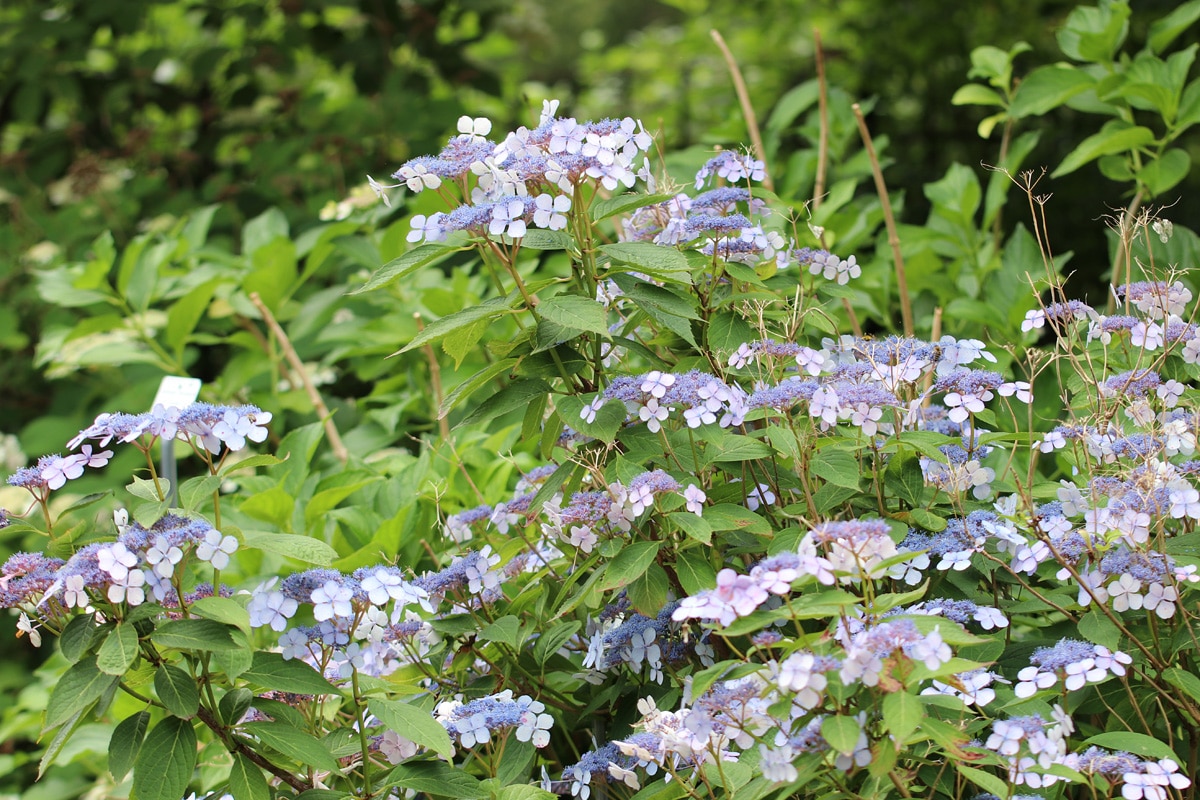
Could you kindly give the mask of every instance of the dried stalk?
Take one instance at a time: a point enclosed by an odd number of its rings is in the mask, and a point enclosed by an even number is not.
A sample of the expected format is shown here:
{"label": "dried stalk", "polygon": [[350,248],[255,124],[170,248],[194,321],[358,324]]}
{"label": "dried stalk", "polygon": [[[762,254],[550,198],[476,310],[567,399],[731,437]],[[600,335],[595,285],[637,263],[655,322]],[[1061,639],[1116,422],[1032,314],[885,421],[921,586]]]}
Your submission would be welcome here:
{"label": "dried stalk", "polygon": [[739,67],[732,53],[719,32],[714,29],[709,32],[722,52],[730,72],[752,143],[757,156],[764,163],[764,173],[763,186],[769,191],[774,192],[774,185],[767,163],[766,153],[757,119],[750,102],[748,91]]}

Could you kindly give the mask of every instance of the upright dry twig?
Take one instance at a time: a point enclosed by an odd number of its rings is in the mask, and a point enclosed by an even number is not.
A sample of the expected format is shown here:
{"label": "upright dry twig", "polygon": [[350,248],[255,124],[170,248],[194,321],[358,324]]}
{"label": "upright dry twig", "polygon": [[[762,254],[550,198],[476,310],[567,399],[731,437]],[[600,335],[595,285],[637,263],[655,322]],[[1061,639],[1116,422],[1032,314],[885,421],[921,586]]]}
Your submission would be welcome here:
{"label": "upright dry twig", "polygon": [[739,67],[732,53],[719,32],[714,29],[709,32],[722,52],[730,72],[756,156],[764,163],[764,173],[763,186],[769,191],[774,192],[774,185],[768,165],[766,153],[757,119],[750,102],[748,91]]}
{"label": "upright dry twig", "polygon": [[906,274],[893,212],[880,165],[869,130],[859,104],[855,103],[852,108],[856,118],[862,140],[870,161],[877,191],[882,205],[889,244],[893,253],[905,337],[912,337],[914,333],[913,314],[907,285]]}
{"label": "upright dry twig", "polygon": [[818,82],[818,107],[820,126],[818,144],[818,159],[813,192],[812,207],[814,212],[818,209],[823,199],[827,172],[828,150],[828,100],[823,47],[819,30],[814,28],[815,57]]}
{"label": "upright dry twig", "polygon": [[267,325],[279,342],[285,357],[295,373],[299,376],[314,408],[321,420],[335,457],[344,465],[349,461],[349,454],[332,419],[332,415],[312,381],[286,333],[266,306],[256,291],[249,295],[252,302],[259,311]]}

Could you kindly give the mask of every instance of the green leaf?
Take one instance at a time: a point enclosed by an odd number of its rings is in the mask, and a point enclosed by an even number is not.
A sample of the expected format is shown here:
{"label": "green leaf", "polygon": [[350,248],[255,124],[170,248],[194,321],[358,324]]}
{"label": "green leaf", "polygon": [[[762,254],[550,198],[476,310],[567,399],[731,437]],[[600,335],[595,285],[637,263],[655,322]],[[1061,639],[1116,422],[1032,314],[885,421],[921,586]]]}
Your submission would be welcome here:
{"label": "green leaf", "polygon": [[114,780],[121,782],[132,768],[144,741],[151,717],[149,711],[140,711],[129,716],[116,726],[110,739],[108,754],[108,769]]}
{"label": "green leaf", "polygon": [[641,576],[657,556],[662,543],[655,541],[653,542],[636,542],[625,545],[617,555],[608,565],[604,574],[604,578],[599,587],[600,592],[624,587]]}
{"label": "green leaf", "polygon": [[556,800],[557,795],[540,787],[529,784],[514,784],[502,787],[495,795],[496,800]]}
{"label": "green leaf", "polygon": [[340,477],[350,482],[321,490],[313,494],[305,506],[305,523],[310,529],[314,522],[320,521],[344,500],[363,488],[381,480],[382,476],[372,475],[360,480],[350,480],[356,475],[365,474],[361,471],[353,474],[344,472]]}
{"label": "green leaf", "polygon": [[886,695],[882,704],[883,723],[895,738],[898,745],[903,747],[909,737],[920,725],[925,715],[924,706],[919,698],[915,695],[905,691],[898,691]]}
{"label": "green leaf", "polygon": [[1086,745],[1093,745],[1117,751],[1126,751],[1145,757],[1157,759],[1169,758],[1179,763],[1184,763],[1170,746],[1148,735],[1125,731],[1113,731],[1098,734],[1090,737],[1081,744]]}
{"label": "green leaf", "polygon": [[314,565],[328,567],[339,557],[337,551],[323,541],[299,534],[283,534],[251,530],[243,530],[243,546],[269,552]]}
{"label": "green leaf", "polygon": [[1180,148],[1170,148],[1160,157],[1149,162],[1137,173],[1137,180],[1144,185],[1151,194],[1156,196],[1168,191],[1173,188],[1186,178],[1190,170],[1191,158],[1187,151]]}
{"label": "green leaf", "polygon": [[235,800],[271,800],[271,792],[261,769],[242,754],[234,754],[233,763],[229,777],[230,790]]}
{"label": "green leaf", "polygon": [[163,704],[171,714],[186,719],[196,716],[199,706],[199,692],[196,681],[193,677],[181,668],[168,664],[163,664],[157,670],[154,679],[155,690]]}
{"label": "green leaf", "polygon": [[198,599],[189,605],[191,612],[199,616],[235,627],[247,633],[250,631],[250,622],[248,613],[243,605],[231,598],[211,596]]}
{"label": "green leaf", "polygon": [[444,244],[428,243],[419,246],[388,262],[374,273],[363,286],[355,290],[350,294],[360,294],[380,288],[407,276],[420,269],[438,263],[460,251],[455,247],[448,247]]}
{"label": "green leaf", "polygon": [[1167,15],[1151,23],[1147,38],[1147,44],[1152,51],[1157,54],[1161,53],[1190,26],[1200,19],[1200,0],[1191,0],[1179,5]]}
{"label": "green leaf", "polygon": [[634,609],[645,616],[652,617],[660,611],[666,603],[670,584],[668,577],[664,569],[656,563],[651,563],[642,574],[631,583],[628,588],[628,597]]}
{"label": "green leaf", "polygon": [[808,470],[831,484],[849,489],[859,489],[861,474],[861,468],[857,459],[850,453],[844,450],[834,449],[827,447],[818,452],[812,460]]}
{"label": "green leaf", "polygon": [[1094,607],[1080,618],[1078,629],[1080,635],[1089,642],[1107,647],[1113,650],[1118,649],[1122,638],[1121,630],[1104,614]]}
{"label": "green leaf", "polygon": [[239,730],[249,733],[274,750],[302,764],[335,773],[340,772],[339,764],[324,744],[312,735],[281,722],[248,722],[239,726]]}
{"label": "green leaf", "polygon": [[571,637],[575,635],[583,625],[578,621],[567,621],[554,624],[541,635],[535,642],[533,648],[533,656],[540,666],[544,666]]}
{"label": "green leaf", "polygon": [[162,478],[158,478],[157,484],[154,480],[133,476],[133,482],[126,486],[127,491],[136,498],[158,503],[161,499],[159,493],[161,490],[163,498],[170,495],[170,483]]}
{"label": "green leaf", "polygon": [[217,475],[206,475],[188,479],[182,482],[179,487],[179,502],[183,509],[195,511],[206,501],[212,498],[214,492],[218,490],[224,479]]}
{"label": "green leaf", "polygon": [[255,653],[251,667],[240,676],[243,680],[265,689],[307,695],[340,694],[340,691],[326,680],[310,666],[297,660],[284,660],[280,654],[260,651]]}
{"label": "green leaf", "polygon": [[504,297],[497,297],[476,305],[472,305],[427,324],[425,328],[419,331],[410,342],[393,355],[404,353],[429,343],[435,342],[454,332],[483,320],[490,321],[510,313],[510,300]]}
{"label": "green leaf", "polygon": [[855,718],[848,716],[829,716],[824,719],[821,725],[821,734],[832,749],[843,755],[852,755],[858,742],[861,729],[859,723]]}
{"label": "green leaf", "polygon": [[88,615],[80,615],[74,617],[66,624],[58,640],[60,649],[64,657],[71,662],[77,662],[91,647],[95,640],[98,629],[92,617]]}
{"label": "green leaf", "polygon": [[765,442],[743,435],[732,435],[709,443],[704,455],[707,463],[741,462],[767,458],[771,455],[771,448]]}
{"label": "green leaf", "polygon": [[598,222],[610,217],[628,213],[637,209],[671,200],[674,195],[663,193],[654,194],[628,193],[611,198],[599,200],[592,203],[588,210],[593,221]]}
{"label": "green leaf", "polygon": [[500,618],[481,629],[478,635],[479,639],[490,642],[500,642],[514,648],[519,648],[522,642],[520,635],[520,621],[515,615],[507,615]]}
{"label": "green leaf", "polygon": [[608,319],[604,306],[591,298],[575,295],[561,294],[545,299],[537,305],[536,312],[539,316],[566,328],[578,331],[585,331],[599,334],[606,338],[611,338],[608,331]]}
{"label": "green leaf", "polygon": [[115,685],[120,678],[100,672],[94,657],[76,663],[69,668],[55,686],[48,701],[43,731],[48,731],[67,721],[72,716],[88,708],[100,698],[109,688]]}
{"label": "green leaf", "polygon": [[443,418],[462,401],[485,385],[506,372],[510,371],[518,362],[516,358],[506,358],[489,365],[457,385],[444,399],[438,411],[438,419]]}
{"label": "green leaf", "polygon": [[710,524],[700,516],[688,511],[677,511],[668,513],[667,518],[689,537],[706,545],[711,544],[713,530]]}
{"label": "green leaf", "polygon": [[924,478],[920,466],[919,458],[908,453],[897,453],[889,463],[885,473],[885,487],[911,506],[919,505],[924,488]]}
{"label": "green leaf", "polygon": [[1064,64],[1042,66],[1034,70],[1021,81],[1014,94],[1008,114],[1015,119],[1041,115],[1064,104],[1072,97],[1094,86],[1097,80],[1082,69]]}
{"label": "green leaf", "polygon": [[1058,30],[1056,36],[1060,47],[1067,56],[1077,61],[1086,61],[1109,64],[1128,33],[1128,21],[1131,11],[1127,2],[1101,2],[1098,6],[1078,6],[1070,13],[1064,26]]}
{"label": "green leaf", "polygon": [[485,797],[488,793],[477,779],[465,772],[441,762],[415,762],[397,765],[387,777],[387,783],[397,785],[420,793],[466,800]]}
{"label": "green leaf", "polygon": [[977,83],[971,83],[962,86],[954,94],[951,99],[951,104],[956,106],[969,105],[978,105],[1004,107],[1006,103],[1003,97],[993,89],[989,88]]}
{"label": "green leaf", "polygon": [[445,758],[450,758],[454,753],[453,743],[445,728],[429,712],[407,703],[379,698],[372,698],[368,703],[368,709],[385,727],[401,735],[415,743]]}
{"label": "green leaf", "polygon": [[234,726],[240,721],[254,701],[254,694],[244,687],[228,690],[221,698],[218,704],[218,713],[221,720],[228,726]]}
{"label": "green leaf", "polygon": [[38,780],[45,776],[47,770],[56,760],[79,726],[81,720],[86,709],[82,709],[69,717],[52,739],[45,749],[39,763],[37,775]]}
{"label": "green leaf", "polygon": [[287,239],[289,235],[289,227],[286,216],[278,207],[272,207],[246,222],[242,232],[242,254],[249,256],[278,239]]}
{"label": "green leaf", "polygon": [[998,797],[1009,797],[1009,786],[1004,780],[986,771],[973,767],[965,766],[955,760],[955,769],[965,778],[984,790]]}
{"label": "green leaf", "polygon": [[1200,702],[1200,677],[1179,667],[1171,667],[1163,671],[1163,678],[1194,700]]}
{"label": "green leaf", "polygon": [[709,321],[707,329],[707,344],[710,350],[722,356],[726,356],[736,350],[741,344],[751,341],[756,338],[753,329],[742,317],[732,312],[723,310],[713,314]]}
{"label": "green leaf", "polygon": [[714,587],[716,583],[716,573],[706,557],[699,551],[694,549],[686,552],[678,553],[675,560],[675,571],[677,575],[682,589],[690,596]]}
{"label": "green leaf", "polygon": [[677,249],[648,242],[620,242],[600,246],[599,250],[610,257],[613,262],[629,265],[636,271],[658,278],[666,278],[671,280],[689,282],[689,264],[685,256]]}
{"label": "green leaf", "polygon": [[138,636],[133,625],[122,622],[118,622],[113,630],[111,630],[97,652],[97,665],[101,672],[115,676],[124,676],[138,655]]}
{"label": "green leaf", "polygon": [[944,530],[947,526],[948,522],[943,516],[923,508],[915,508],[894,515],[895,518],[902,521],[906,524],[935,533]]}
{"label": "green leaf", "polygon": [[765,518],[744,506],[728,503],[721,503],[706,509],[704,513],[704,518],[709,524],[714,532],[737,530],[742,530],[755,535],[769,535],[772,531],[770,523]]}
{"label": "green leaf", "polygon": [[536,229],[528,229],[526,233],[520,240],[521,248],[546,251],[551,250],[565,250],[571,248],[573,242],[570,236],[563,231],[554,231],[534,228]]}
{"label": "green leaf", "polygon": [[1115,120],[1106,124],[1101,132],[1088,137],[1075,148],[1052,174],[1050,178],[1057,178],[1071,173],[1088,163],[1102,156],[1118,153],[1126,153],[1151,144],[1154,140],[1154,133],[1148,128],[1140,126],[1130,126],[1126,123]]}
{"label": "green leaf", "polygon": [[177,354],[181,352],[207,309],[216,290],[225,279],[215,278],[192,289],[172,305],[168,312],[166,328],[164,332],[165,341],[169,349]]}
{"label": "green leaf", "polygon": [[208,651],[234,649],[236,645],[225,625],[209,619],[181,619],[168,621],[160,625],[150,636],[151,641],[159,647],[186,650]]}
{"label": "green leaf", "polygon": [[479,405],[459,424],[464,426],[487,421],[519,409],[523,410],[537,397],[551,393],[551,386],[541,379],[531,378],[517,380],[497,392]]}
{"label": "green leaf", "polygon": [[177,800],[184,796],[195,766],[197,751],[197,739],[191,723],[176,717],[167,717],[158,723],[146,737],[135,761],[133,781],[133,795],[140,800]]}

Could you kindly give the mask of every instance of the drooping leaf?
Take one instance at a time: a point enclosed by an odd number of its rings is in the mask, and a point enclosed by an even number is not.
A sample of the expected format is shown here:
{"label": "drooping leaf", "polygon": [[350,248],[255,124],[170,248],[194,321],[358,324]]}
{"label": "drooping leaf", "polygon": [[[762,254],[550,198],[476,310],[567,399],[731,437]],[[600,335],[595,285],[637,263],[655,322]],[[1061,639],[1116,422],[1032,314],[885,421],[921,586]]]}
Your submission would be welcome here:
{"label": "drooping leaf", "polygon": [[195,679],[183,669],[170,664],[163,664],[156,671],[154,681],[155,690],[163,704],[170,713],[180,718],[189,719],[196,715],[199,705],[199,690]]}
{"label": "drooping leaf", "polygon": [[120,783],[133,767],[146,735],[151,717],[149,711],[140,711],[129,716],[116,726],[111,737],[108,753],[108,765],[109,771],[115,781]]}
{"label": "drooping leaf", "polygon": [[197,738],[191,722],[172,716],[162,719],[147,735],[134,763],[133,794],[140,800],[177,800],[185,794],[194,769],[197,755]]}

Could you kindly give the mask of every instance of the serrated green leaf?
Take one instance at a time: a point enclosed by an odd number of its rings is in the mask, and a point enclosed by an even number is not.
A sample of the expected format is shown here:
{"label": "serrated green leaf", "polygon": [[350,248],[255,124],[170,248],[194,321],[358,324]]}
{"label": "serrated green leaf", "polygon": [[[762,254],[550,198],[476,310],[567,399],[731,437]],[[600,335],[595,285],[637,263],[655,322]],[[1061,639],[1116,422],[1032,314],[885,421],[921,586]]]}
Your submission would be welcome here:
{"label": "serrated green leaf", "polygon": [[39,762],[37,776],[39,780],[45,775],[47,770],[55,761],[77,729],[84,713],[88,709],[84,708],[70,716],[61,727],[46,748]]}
{"label": "serrated green leaf", "polygon": [[435,720],[429,712],[407,703],[379,698],[372,698],[368,703],[368,709],[386,728],[398,733],[413,742],[448,759],[454,752],[453,744],[444,726]]}
{"label": "serrated green leaf", "polygon": [[672,276],[677,280],[688,272],[689,266],[687,259],[678,249],[646,242],[619,242],[600,246],[599,250],[617,263],[629,265],[639,272],[656,277]]}
{"label": "serrated green leaf", "polygon": [[713,531],[711,525],[701,517],[689,511],[677,511],[668,513],[667,518],[689,537],[706,545],[711,544]]}
{"label": "serrated green leaf", "polygon": [[162,664],[155,673],[154,684],[155,690],[163,704],[170,713],[180,718],[189,719],[197,714],[199,706],[199,691],[195,679],[184,670],[171,664]]}
{"label": "serrated green leaf", "polygon": [[682,589],[690,596],[712,588],[716,585],[716,573],[705,555],[694,549],[676,554],[674,567]]}
{"label": "serrated green leaf", "polygon": [[1184,763],[1170,746],[1155,738],[1147,735],[1128,731],[1112,731],[1093,735],[1084,741],[1082,745],[1093,745],[1116,751],[1124,751],[1145,757],[1157,759],[1169,758],[1177,763]]}
{"label": "serrated green leaf", "polygon": [[80,615],[72,618],[65,626],[58,640],[60,650],[65,658],[71,662],[77,662],[92,646],[96,639],[97,627],[93,618],[88,615]]}
{"label": "serrated green leaf", "polygon": [[414,336],[412,340],[393,355],[398,355],[439,340],[455,331],[482,321],[490,321],[510,313],[510,302],[508,298],[497,297],[476,305],[472,305],[451,314],[442,317],[428,324]]}
{"label": "serrated green leaf", "polygon": [[133,794],[140,800],[177,800],[185,794],[195,766],[197,751],[197,740],[191,722],[172,716],[163,719],[149,732],[135,760],[133,782]]}
{"label": "serrated green leaf", "polygon": [[489,624],[479,631],[478,638],[483,641],[498,642],[517,648],[521,647],[520,631],[520,621],[515,615],[506,615]]}
{"label": "serrated green leaf", "polygon": [[100,671],[96,663],[96,658],[92,657],[78,661],[68,669],[54,687],[47,704],[45,720],[43,731],[48,731],[60,725],[76,714],[86,709],[96,702],[109,688],[115,685],[119,678]]}
{"label": "serrated green leaf", "polygon": [[861,731],[861,727],[858,721],[852,716],[827,716],[821,723],[821,734],[832,749],[841,754],[849,756],[854,753]]}
{"label": "serrated green leaf", "polygon": [[588,210],[593,221],[598,222],[610,217],[628,213],[637,209],[671,200],[673,195],[663,193],[653,194],[627,193],[611,198],[599,200],[592,203]]}
{"label": "serrated green leaf", "polygon": [[235,627],[245,632],[250,632],[250,621],[248,612],[242,604],[231,598],[211,596],[198,599],[189,605],[191,612],[199,616]]}
{"label": "serrated green leaf", "polygon": [[149,711],[140,711],[129,716],[116,726],[110,739],[108,754],[108,769],[114,780],[120,783],[133,767],[146,735],[151,717]]}
{"label": "serrated green leaf", "polygon": [[831,449],[827,447],[816,454],[810,463],[810,472],[820,477],[829,483],[844,488],[857,490],[860,484],[861,476],[861,468],[857,459],[850,453],[844,450]]}
{"label": "serrated green leaf", "polygon": [[218,490],[224,479],[218,475],[206,475],[189,479],[180,484],[178,494],[180,505],[183,509],[193,511],[199,508],[202,503],[212,498],[213,493]]}
{"label": "serrated green leaf", "polygon": [[97,652],[97,667],[106,674],[116,676],[123,676],[138,656],[138,636],[133,625],[119,622],[108,634]]}
{"label": "serrated green leaf", "polygon": [[159,647],[186,650],[208,651],[232,649],[237,646],[231,637],[226,626],[213,620],[203,619],[181,619],[167,621],[156,628],[150,635],[150,639]]}
{"label": "serrated green leaf", "polygon": [[542,667],[568,641],[575,635],[583,625],[578,621],[556,622],[534,642],[533,653],[535,659]]}
{"label": "serrated green leaf", "polygon": [[459,252],[459,248],[433,243],[423,244],[404,254],[390,261],[374,273],[363,286],[350,293],[358,294],[374,290],[387,285],[425,267],[433,265]]}
{"label": "serrated green leaf", "polygon": [[488,792],[484,788],[479,780],[463,771],[440,762],[415,762],[397,765],[387,777],[387,783],[410,789],[416,792],[465,800],[472,800],[487,796]]}
{"label": "serrated green leaf", "polygon": [[741,462],[767,458],[771,455],[771,447],[764,442],[745,435],[732,435],[708,444],[704,454],[706,463],[718,463]]}
{"label": "serrated green leaf", "polygon": [[902,747],[910,736],[920,725],[925,716],[924,705],[916,695],[903,691],[889,693],[885,696],[882,706],[883,721],[885,726],[896,739],[897,744]]}
{"label": "serrated green leaf", "polygon": [[636,542],[625,545],[617,555],[608,565],[604,573],[604,578],[599,587],[601,591],[623,588],[642,575],[656,557],[663,543],[656,542]]}
{"label": "serrated green leaf", "polygon": [[955,769],[964,777],[982,789],[998,797],[1009,797],[1009,788],[1007,782],[996,776],[983,770],[955,762]]}
{"label": "serrated green leaf", "polygon": [[265,689],[307,695],[340,694],[339,690],[331,684],[310,666],[297,660],[284,660],[280,654],[260,651],[255,653],[251,667],[240,676],[242,680]]}
{"label": "serrated green leaf", "polygon": [[772,531],[771,525],[767,519],[746,507],[730,503],[721,503],[706,509],[704,513],[704,519],[711,527],[714,532],[737,530],[747,532],[756,535],[769,535]]}
{"label": "serrated green leaf", "polygon": [[468,425],[488,421],[504,414],[525,408],[538,396],[544,396],[551,392],[551,386],[541,379],[533,378],[529,379],[519,379],[500,390],[476,407],[459,425]]}
{"label": "serrated green leaf", "polygon": [[239,753],[234,755],[233,762],[229,777],[230,792],[235,800],[271,800],[271,792],[261,769],[243,755]]}
{"label": "serrated green leaf", "polygon": [[127,491],[136,498],[153,503],[161,502],[161,499],[170,496],[170,483],[161,477],[156,480],[144,479],[133,475],[132,483],[126,486]]}
{"label": "serrated green leaf", "polygon": [[651,563],[640,576],[633,581],[627,588],[628,597],[634,610],[650,618],[660,612],[666,602],[670,586],[668,577],[664,569],[658,563]]}
{"label": "serrated green leaf", "polygon": [[599,334],[605,338],[611,338],[608,331],[608,318],[604,307],[594,299],[577,295],[561,294],[545,299],[536,306],[536,314],[565,328],[577,331],[585,331]]}
{"label": "serrated green leaf", "polygon": [[558,231],[530,228],[520,240],[521,247],[530,249],[547,251],[552,250],[567,250],[573,245],[573,239],[563,231]]}
{"label": "serrated green leaf", "polygon": [[244,687],[228,690],[221,698],[218,704],[218,713],[221,719],[226,725],[233,726],[239,722],[254,701],[254,694]]}
{"label": "serrated green leaf", "polygon": [[1163,678],[1194,700],[1200,703],[1200,677],[1179,667],[1171,667],[1163,671]]}
{"label": "serrated green leaf", "polygon": [[538,786],[527,784],[513,784],[501,787],[496,794],[496,800],[556,800],[557,795]]}
{"label": "serrated green leaf", "polygon": [[258,549],[319,566],[328,567],[338,558],[337,551],[323,541],[299,534],[281,534],[262,531],[244,530],[242,534],[244,547]]}
{"label": "serrated green leaf", "polygon": [[282,754],[302,764],[337,773],[341,770],[337,761],[323,743],[312,735],[281,722],[248,722],[239,726],[239,730],[249,733],[258,738],[261,742]]}

